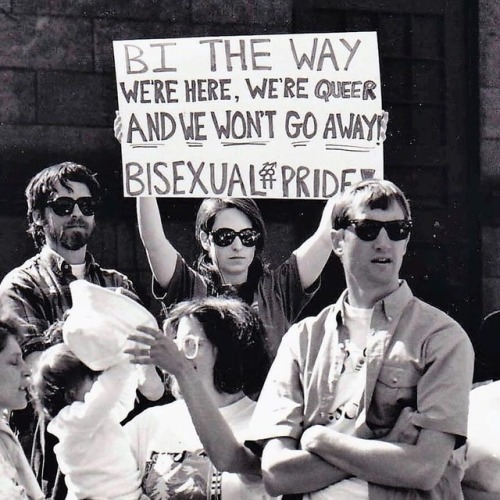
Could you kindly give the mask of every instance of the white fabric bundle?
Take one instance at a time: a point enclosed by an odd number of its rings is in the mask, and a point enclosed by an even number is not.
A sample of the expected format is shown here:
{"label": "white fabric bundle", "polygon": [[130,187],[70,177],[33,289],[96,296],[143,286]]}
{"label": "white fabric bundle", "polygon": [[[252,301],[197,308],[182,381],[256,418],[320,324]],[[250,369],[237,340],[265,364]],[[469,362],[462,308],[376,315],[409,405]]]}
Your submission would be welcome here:
{"label": "white fabric bundle", "polygon": [[70,284],[73,305],[63,327],[63,340],[79,359],[91,369],[97,371],[104,370],[126,359],[125,349],[133,347],[135,343],[128,340],[128,336],[135,332],[137,326],[142,325],[157,329],[157,323],[153,315],[137,302],[116,290],[111,290],[88,282],[84,280],[76,280]]}

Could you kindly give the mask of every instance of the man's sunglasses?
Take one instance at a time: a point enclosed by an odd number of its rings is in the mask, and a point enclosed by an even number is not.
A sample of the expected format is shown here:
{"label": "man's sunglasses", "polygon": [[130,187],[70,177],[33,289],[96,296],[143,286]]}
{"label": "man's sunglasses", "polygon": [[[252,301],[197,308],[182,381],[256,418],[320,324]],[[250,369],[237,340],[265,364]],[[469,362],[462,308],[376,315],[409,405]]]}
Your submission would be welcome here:
{"label": "man's sunglasses", "polygon": [[222,247],[226,247],[232,244],[236,237],[239,237],[242,244],[247,247],[251,247],[255,246],[261,234],[256,230],[251,228],[247,228],[237,232],[232,229],[228,228],[221,228],[217,230],[209,233],[212,235],[213,241],[216,245]]}
{"label": "man's sunglasses", "polygon": [[349,220],[346,225],[346,227],[353,225],[355,233],[362,241],[372,241],[377,238],[382,228],[386,230],[388,237],[393,241],[400,241],[406,239],[410,234],[413,224],[411,220],[403,220],[381,221],[369,219],[360,219],[356,220]]}
{"label": "man's sunglasses", "polygon": [[75,199],[68,197],[60,197],[48,202],[47,204],[57,216],[66,216],[72,214],[72,213],[76,204],[84,216],[91,216],[95,214],[97,204],[94,198],[90,197],[82,197]]}

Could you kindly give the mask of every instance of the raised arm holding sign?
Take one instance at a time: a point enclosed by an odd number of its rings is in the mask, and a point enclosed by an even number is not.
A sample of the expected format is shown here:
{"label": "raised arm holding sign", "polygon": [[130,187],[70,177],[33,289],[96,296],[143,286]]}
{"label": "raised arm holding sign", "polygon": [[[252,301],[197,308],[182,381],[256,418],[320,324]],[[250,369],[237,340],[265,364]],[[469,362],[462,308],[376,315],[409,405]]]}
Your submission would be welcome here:
{"label": "raised arm holding sign", "polygon": [[[121,135],[125,195],[138,197],[138,219],[140,232],[153,274],[155,295],[168,305],[194,297],[234,293],[257,309],[266,327],[268,350],[274,356],[282,336],[317,289],[317,280],[330,254],[330,216],[334,199],[350,184],[367,177],[383,177],[382,150],[388,115],[382,111],[376,33],[311,34],[119,41],[114,42],[120,117],[114,131]],[[250,198],[330,198],[316,232],[277,269],[271,271],[262,262],[261,255],[265,240],[264,224],[258,206]],[[164,196],[205,197],[197,215],[196,236],[200,251],[197,266],[189,267],[164,234],[160,214],[155,200],[147,198]]]}
{"label": "raised arm holding sign", "polygon": [[200,251],[196,267],[191,269],[176,251],[163,231],[161,219],[156,200],[149,198],[139,198],[137,205],[138,222],[141,236],[155,280],[154,289],[156,294],[167,305],[200,296],[234,293],[257,309],[266,327],[268,351],[274,355],[281,338],[317,289],[319,276],[331,253],[330,232],[330,222],[333,198],[326,204],[320,224],[315,233],[294,252],[291,257],[276,270],[269,270],[261,258],[265,240],[265,229],[261,214],[255,202],[249,199],[209,198],[204,200],[198,212],[196,224],[196,237]]}
{"label": "raised arm holding sign", "polygon": [[[318,288],[320,283],[315,285],[331,253],[330,233],[331,219],[334,198],[330,198],[324,208],[320,223],[314,234],[293,252],[292,257],[274,271],[269,270],[261,258],[266,235],[264,223],[259,209],[252,199],[205,198],[199,209],[196,222],[196,238],[200,252],[195,269],[190,268],[178,253],[163,230],[161,218],[156,199],[139,197],[137,201],[137,217],[141,239],[144,245],[154,278],[153,287],[154,294],[164,302],[167,307],[177,302],[207,295],[235,294],[257,309],[266,326],[268,351],[274,356],[282,336],[293,322]],[[118,113],[114,125],[115,136],[120,140],[122,127],[120,115]]]}

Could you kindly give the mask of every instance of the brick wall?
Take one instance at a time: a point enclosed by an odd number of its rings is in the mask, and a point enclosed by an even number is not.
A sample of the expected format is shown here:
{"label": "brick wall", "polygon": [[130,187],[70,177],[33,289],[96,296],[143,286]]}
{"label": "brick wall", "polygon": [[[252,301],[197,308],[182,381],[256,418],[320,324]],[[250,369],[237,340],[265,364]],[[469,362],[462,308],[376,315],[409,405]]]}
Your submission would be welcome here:
{"label": "brick wall", "polygon": [[480,111],[481,179],[485,201],[484,223],[482,229],[483,277],[483,310],[484,314],[500,309],[500,34],[498,30],[500,23],[500,2],[496,0],[479,0],[479,45]]}
{"label": "brick wall", "polygon": [[[32,175],[45,166],[65,160],[78,161],[96,171],[107,192],[107,202],[91,248],[100,262],[109,267],[115,267],[130,275],[145,294],[149,282],[149,269],[136,232],[133,200],[122,200],[120,153],[118,144],[113,137],[112,124],[117,105],[111,40],[122,39],[244,34],[285,33],[291,30],[292,0],[238,0],[230,2],[215,0],[0,0],[0,194],[1,242],[0,277],[34,253],[34,248],[25,233],[23,189]],[[162,206],[169,232],[182,251],[192,257],[194,217],[198,202],[163,200]],[[275,259],[285,255],[302,235],[289,224],[283,225],[287,213],[269,209],[263,208],[271,217],[269,222],[281,236],[269,250],[270,256]]]}
{"label": "brick wall", "polygon": [[[112,40],[117,39],[243,34],[286,33],[292,30],[292,0],[128,0],[0,0],[0,195],[1,241],[0,276],[33,254],[33,247],[25,234],[23,189],[30,177],[41,168],[53,163],[70,159],[85,164],[97,172],[107,192],[107,202],[92,248],[100,262],[128,273],[145,293],[148,287],[149,271],[136,231],[133,200],[122,200],[120,180],[121,171],[119,146],[113,137],[111,126],[117,104],[113,71]],[[500,308],[500,252],[497,248],[500,240],[500,164],[498,150],[500,138],[500,36],[498,32],[500,9],[498,0],[480,0],[481,169],[483,191],[487,197],[482,235],[484,312]],[[280,237],[271,239],[267,254],[275,264],[311,232],[319,215],[319,206],[265,201],[260,204],[272,232]],[[181,251],[192,257],[193,240],[192,235],[197,202],[162,200],[161,206],[166,226]]]}

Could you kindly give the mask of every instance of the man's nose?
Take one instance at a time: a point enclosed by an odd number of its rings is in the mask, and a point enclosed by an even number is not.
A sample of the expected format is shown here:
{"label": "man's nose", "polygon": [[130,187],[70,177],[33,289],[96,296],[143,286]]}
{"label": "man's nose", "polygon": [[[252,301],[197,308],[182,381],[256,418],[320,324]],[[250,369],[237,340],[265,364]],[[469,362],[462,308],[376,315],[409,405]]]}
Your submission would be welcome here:
{"label": "man's nose", "polygon": [[72,211],[70,214],[70,216],[81,217],[83,217],[83,213],[82,213],[78,204],[79,203],[75,203]]}
{"label": "man's nose", "polygon": [[374,242],[377,248],[387,248],[391,246],[391,242],[392,240],[390,239],[386,230],[383,226]]}

